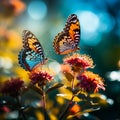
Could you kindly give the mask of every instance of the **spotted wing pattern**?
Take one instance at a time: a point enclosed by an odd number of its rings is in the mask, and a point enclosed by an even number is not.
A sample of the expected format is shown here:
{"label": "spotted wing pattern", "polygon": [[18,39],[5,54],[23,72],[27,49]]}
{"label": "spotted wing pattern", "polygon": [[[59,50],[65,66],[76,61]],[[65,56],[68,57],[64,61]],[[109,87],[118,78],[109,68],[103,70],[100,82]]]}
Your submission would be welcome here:
{"label": "spotted wing pattern", "polygon": [[19,53],[18,57],[19,63],[25,70],[27,70],[31,71],[36,65],[41,63],[41,65],[44,61],[45,60],[44,53],[43,49],[40,43],[33,33],[27,30],[24,30],[23,33],[23,48]]}
{"label": "spotted wing pattern", "polygon": [[55,38],[53,42],[53,47],[56,53],[59,54],[67,54],[71,52],[73,52],[79,49],[78,44],[79,46],[80,36],[80,24],[78,19],[76,15],[74,14],[72,14],[68,17],[65,27],[62,32],[58,33],[58,34]]}

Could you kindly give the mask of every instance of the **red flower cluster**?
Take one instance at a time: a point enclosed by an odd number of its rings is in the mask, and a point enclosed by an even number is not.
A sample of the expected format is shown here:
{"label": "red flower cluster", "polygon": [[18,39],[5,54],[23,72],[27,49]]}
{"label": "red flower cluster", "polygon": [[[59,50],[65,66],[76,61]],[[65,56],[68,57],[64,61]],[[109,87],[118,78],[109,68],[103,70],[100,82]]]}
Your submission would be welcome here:
{"label": "red flower cluster", "polygon": [[38,83],[38,85],[45,85],[47,81],[48,82],[49,82],[54,79],[53,78],[53,77],[49,70],[45,69],[36,69],[32,71],[31,71],[29,75],[29,77],[32,83],[34,84]]}
{"label": "red flower cluster", "polygon": [[21,90],[24,86],[24,81],[23,81],[19,78],[11,78],[11,80],[9,80],[5,81],[1,87],[0,91],[1,91],[2,94],[5,94],[15,97],[19,95]]}
{"label": "red flower cluster", "polygon": [[104,85],[103,80],[98,74],[94,74],[94,73],[89,71],[85,71],[85,72],[77,76],[77,78],[79,81],[78,86],[79,86],[84,90],[88,92],[98,92],[100,88],[101,89],[105,90],[105,89]]}
{"label": "red flower cluster", "polygon": [[72,70],[76,72],[78,72],[83,69],[84,70],[88,68],[92,68],[93,66],[93,61],[90,57],[86,55],[81,55],[76,53],[71,56],[66,56],[68,57],[64,58],[64,61],[63,59],[64,63],[68,64],[72,66]]}

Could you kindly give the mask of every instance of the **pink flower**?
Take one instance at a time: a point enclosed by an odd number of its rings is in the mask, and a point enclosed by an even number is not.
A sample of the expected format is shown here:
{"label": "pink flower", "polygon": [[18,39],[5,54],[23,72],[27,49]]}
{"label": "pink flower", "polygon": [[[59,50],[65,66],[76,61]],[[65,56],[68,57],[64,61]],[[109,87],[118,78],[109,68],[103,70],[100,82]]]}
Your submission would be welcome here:
{"label": "pink flower", "polygon": [[1,85],[1,89],[0,90],[2,94],[6,94],[14,97],[18,96],[20,93],[22,88],[24,88],[24,81],[23,81],[19,78],[11,78],[11,80],[8,80],[3,83],[3,85]]}
{"label": "pink flower", "polygon": [[103,80],[98,74],[94,74],[94,73],[89,71],[85,71],[85,72],[77,76],[77,78],[79,81],[78,86],[79,86],[84,90],[88,92],[98,92],[100,88],[101,89],[105,90],[105,89],[104,85]]}
{"label": "pink flower", "polygon": [[37,84],[38,82],[38,85],[45,85],[46,83],[51,81],[52,79],[53,81],[53,77],[52,72],[51,74],[49,69],[36,69],[32,71],[31,71],[29,75],[29,77],[31,81],[33,84]]}
{"label": "pink flower", "polygon": [[67,56],[67,57],[63,59],[64,63],[68,64],[72,66],[72,70],[76,72],[79,72],[80,70],[84,70],[88,68],[93,68],[93,62],[92,58],[88,57],[90,56],[85,55],[81,55],[77,53],[76,53],[71,56]]}

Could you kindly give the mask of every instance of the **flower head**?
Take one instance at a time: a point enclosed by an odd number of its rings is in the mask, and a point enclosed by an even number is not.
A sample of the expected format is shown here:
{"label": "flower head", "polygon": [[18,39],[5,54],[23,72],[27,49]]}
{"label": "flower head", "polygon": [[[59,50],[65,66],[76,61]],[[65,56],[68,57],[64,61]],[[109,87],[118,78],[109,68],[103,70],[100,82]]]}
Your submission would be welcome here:
{"label": "flower head", "polygon": [[34,70],[30,72],[29,77],[32,83],[34,84],[38,83],[38,85],[45,85],[46,83],[51,81],[52,79],[53,81],[53,76],[50,70],[48,69],[36,68],[38,69],[34,69]]}
{"label": "flower head", "polygon": [[98,92],[100,88],[101,89],[105,90],[105,89],[104,85],[103,80],[98,74],[93,74],[95,73],[88,71],[86,71],[80,75],[77,76],[77,78],[80,82],[79,81],[78,86],[80,86],[80,87],[88,92]]}
{"label": "flower head", "polygon": [[24,89],[24,81],[23,81],[19,78],[11,78],[11,80],[9,80],[5,81],[1,87],[0,91],[1,91],[2,94],[5,94],[15,97],[19,95],[21,90],[22,90],[23,87]]}
{"label": "flower head", "polygon": [[92,58],[88,57],[90,56],[85,55],[81,55],[77,53],[76,53],[71,56],[67,56],[66,59],[65,57],[63,61],[68,64],[72,66],[72,70],[76,72],[80,72],[78,71],[82,70],[89,68],[92,68],[93,66],[93,62]]}

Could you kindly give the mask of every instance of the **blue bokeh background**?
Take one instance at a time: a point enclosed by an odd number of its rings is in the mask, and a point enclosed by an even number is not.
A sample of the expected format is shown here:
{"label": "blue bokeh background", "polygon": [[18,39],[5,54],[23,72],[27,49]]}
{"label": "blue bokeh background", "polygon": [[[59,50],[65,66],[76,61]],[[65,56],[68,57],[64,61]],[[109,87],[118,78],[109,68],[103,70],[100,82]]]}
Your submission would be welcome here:
{"label": "blue bokeh background", "polygon": [[[97,116],[96,120],[119,120],[120,118],[120,75],[119,68],[118,64],[120,60],[120,0],[65,0],[22,0],[26,3],[26,8],[24,12],[15,18],[14,25],[21,34],[24,29],[26,29],[32,31],[37,37],[40,41],[44,49],[46,57],[50,58],[55,59],[59,62],[63,62],[62,61],[63,56],[57,55],[54,51],[52,45],[54,38],[59,32],[63,30],[66,20],[69,15],[73,13],[77,15],[80,21],[81,30],[80,43],[79,45],[80,49],[80,53],[84,53],[89,55],[93,58],[95,66],[94,72],[95,72],[101,75],[105,80],[106,87],[106,91],[103,92],[106,96],[114,101],[114,104],[106,108],[102,108],[101,110],[91,113],[93,115]],[[94,119],[90,118],[88,119],[92,120]]]}

